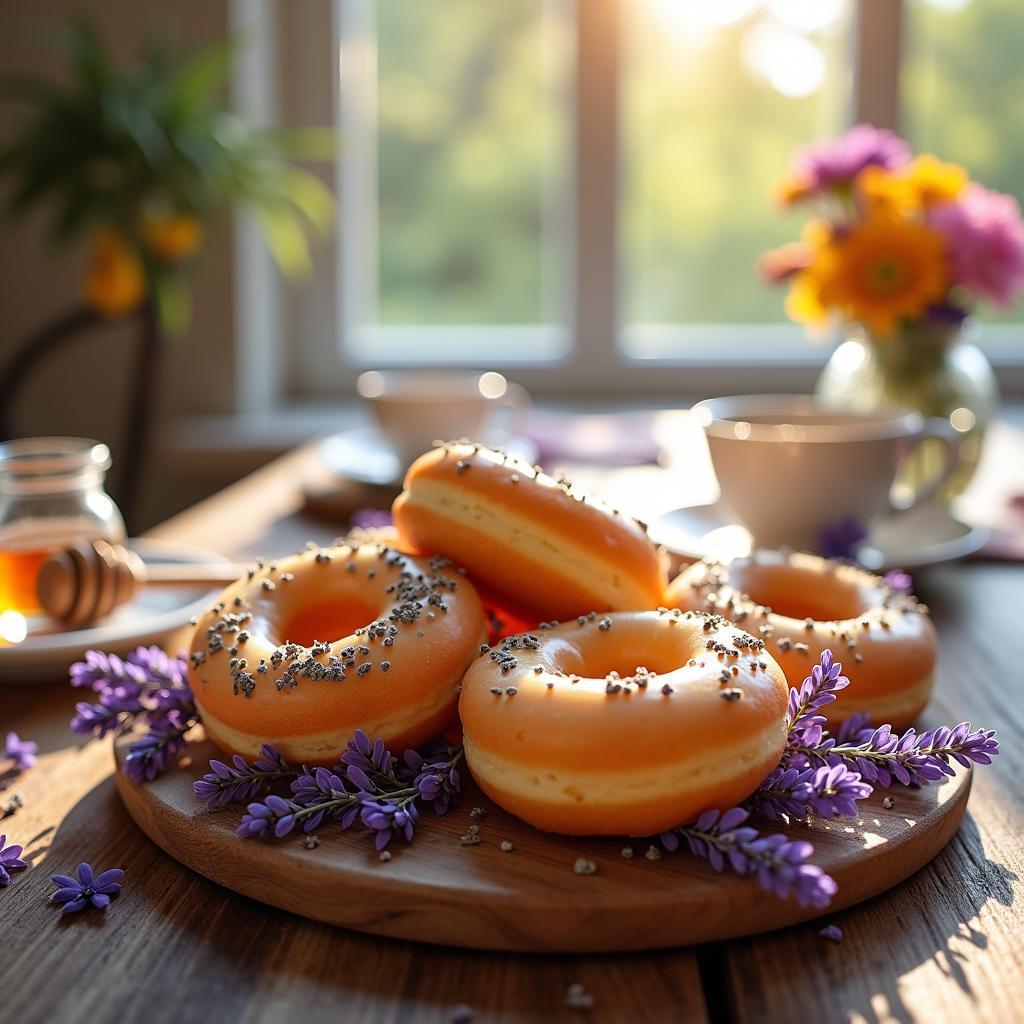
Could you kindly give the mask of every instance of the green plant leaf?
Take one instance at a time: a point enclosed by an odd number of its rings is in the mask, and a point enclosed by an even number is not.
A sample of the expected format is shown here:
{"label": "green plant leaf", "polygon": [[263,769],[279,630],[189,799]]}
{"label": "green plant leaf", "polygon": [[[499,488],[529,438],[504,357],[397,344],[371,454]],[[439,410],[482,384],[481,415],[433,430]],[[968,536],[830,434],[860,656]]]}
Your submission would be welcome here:
{"label": "green plant leaf", "polygon": [[300,221],[288,208],[282,205],[264,205],[256,208],[255,213],[268,247],[282,271],[288,276],[294,278],[308,274],[312,264],[307,240]]}

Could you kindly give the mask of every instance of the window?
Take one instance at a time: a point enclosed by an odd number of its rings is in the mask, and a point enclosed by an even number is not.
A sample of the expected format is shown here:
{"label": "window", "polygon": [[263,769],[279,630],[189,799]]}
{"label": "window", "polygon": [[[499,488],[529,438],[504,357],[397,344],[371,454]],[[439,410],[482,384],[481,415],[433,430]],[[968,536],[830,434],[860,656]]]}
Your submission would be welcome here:
{"label": "window", "polygon": [[[861,119],[902,127],[914,143],[966,163],[980,180],[1024,197],[1024,144],[1015,100],[1024,76],[1016,56],[1022,36],[1015,0],[469,0],[325,0],[290,8],[259,0],[282,41],[277,77],[289,99],[281,116],[309,123],[308,110],[293,96],[333,95],[343,140],[337,180],[341,211],[337,264],[312,287],[285,301],[289,387],[304,396],[350,391],[355,369],[374,364],[460,363],[506,368],[533,390],[588,394],[809,386],[826,354],[784,320],[781,295],[758,282],[753,264],[758,252],[795,234],[797,219],[787,221],[771,203],[770,188],[798,146]],[[985,334],[995,356],[1021,362],[1017,328],[999,325]]]}

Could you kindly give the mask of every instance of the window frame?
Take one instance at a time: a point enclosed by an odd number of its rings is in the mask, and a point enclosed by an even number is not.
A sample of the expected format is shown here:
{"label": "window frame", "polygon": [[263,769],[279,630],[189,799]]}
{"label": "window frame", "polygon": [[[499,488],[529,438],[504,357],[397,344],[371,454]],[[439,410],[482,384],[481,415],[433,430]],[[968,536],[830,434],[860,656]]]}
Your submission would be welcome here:
{"label": "window frame", "polygon": [[[491,368],[512,376],[536,395],[600,399],[678,396],[681,401],[711,393],[810,390],[832,347],[810,344],[801,328],[791,324],[623,324],[619,314],[619,109],[621,19],[627,0],[547,0],[570,5],[574,24],[574,82],[569,104],[572,124],[568,203],[566,315],[563,324],[361,327],[363,331],[379,330],[455,347],[457,354],[430,364]],[[336,239],[318,265],[315,280],[286,291],[246,218],[239,218],[236,231],[239,354],[238,391],[243,412],[252,412],[283,401],[354,398],[357,373],[372,367],[422,366],[409,358],[364,358],[344,344],[344,332],[353,326],[352,310],[375,283],[359,277],[357,267],[371,264],[364,247],[359,261],[345,255],[345,239]],[[258,123],[308,123],[311,103],[344,127],[342,151],[334,181],[345,221],[369,216],[374,223],[348,233],[362,242],[375,236],[375,218],[359,198],[366,193],[341,166],[346,147],[372,148],[372,130],[365,123],[365,90],[352,94],[335,86],[348,61],[363,61],[363,85],[375,75],[374,50],[364,41],[342,53],[341,4],[354,0],[324,0],[283,10],[271,0],[231,0],[231,24],[255,42],[246,49],[234,76],[236,103],[243,114]],[[852,16],[850,122],[866,121],[899,130],[899,83],[905,0],[856,0]],[[988,325],[983,340],[1005,393],[1024,393],[1024,361],[1018,325]],[[619,344],[623,335],[657,334],[680,350],[678,358],[631,357]],[[300,96],[285,95],[289,68],[301,68]],[[537,347],[546,339],[564,351],[558,359],[537,358]],[[331,53],[312,55],[327,34],[334,40]],[[489,353],[506,351],[514,338],[516,356],[496,358]],[[373,174],[372,166],[361,160],[358,174]]]}

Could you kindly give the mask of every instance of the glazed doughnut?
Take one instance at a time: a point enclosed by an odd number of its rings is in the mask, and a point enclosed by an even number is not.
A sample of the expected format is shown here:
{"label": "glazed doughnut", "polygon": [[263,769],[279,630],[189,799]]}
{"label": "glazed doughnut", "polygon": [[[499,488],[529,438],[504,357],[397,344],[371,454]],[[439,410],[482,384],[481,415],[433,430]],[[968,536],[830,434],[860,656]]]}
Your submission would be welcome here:
{"label": "glazed doughnut", "polygon": [[666,576],[662,554],[648,538],[644,526],[593,499],[574,492],[568,481],[555,479],[503,453],[476,445],[456,444],[439,447],[418,458],[408,470],[403,492],[394,502],[393,517],[403,544],[417,551],[435,552],[455,559],[498,604],[532,621],[569,618],[590,610],[640,610],[660,605]]}
{"label": "glazed doughnut", "polygon": [[455,714],[458,683],[486,637],[486,621],[475,588],[444,559],[417,560],[379,544],[344,544],[326,549],[314,549],[258,567],[222,593],[213,607],[197,621],[190,654],[190,682],[206,733],[223,749],[248,756],[256,754],[263,743],[273,743],[289,761],[310,764],[334,764],[357,727],[399,752],[436,736]]}
{"label": "glazed doughnut", "polygon": [[826,648],[847,665],[851,683],[828,708],[828,719],[839,723],[857,712],[867,713],[875,724],[890,723],[897,730],[910,725],[924,708],[932,690],[937,638],[926,609],[915,598],[892,591],[881,578],[856,567],[808,554],[761,552],[725,565],[699,561],[682,572],[667,589],[666,604],[684,609],[700,609],[720,613],[763,639],[793,685],[798,687]]}
{"label": "glazed doughnut", "polygon": [[589,615],[558,626],[512,637],[482,654],[466,673],[459,705],[467,764],[478,784],[500,806],[542,830],[577,835],[650,835],[693,819],[706,809],[732,807],[751,793],[778,762],[785,747],[788,688],[780,667],[763,651],[764,643],[714,614],[663,610]]}

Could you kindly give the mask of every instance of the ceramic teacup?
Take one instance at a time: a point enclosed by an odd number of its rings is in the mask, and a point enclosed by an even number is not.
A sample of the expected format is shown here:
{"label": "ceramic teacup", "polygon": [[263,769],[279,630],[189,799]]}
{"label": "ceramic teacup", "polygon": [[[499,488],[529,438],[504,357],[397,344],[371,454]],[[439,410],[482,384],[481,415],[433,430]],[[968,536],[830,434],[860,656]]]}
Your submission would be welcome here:
{"label": "ceramic teacup", "polygon": [[[693,414],[705,432],[725,506],[761,546],[820,550],[823,533],[852,518],[866,525],[874,519],[919,505],[934,495],[955,469],[960,439],[946,419],[925,419],[918,413],[896,408],[865,415],[833,411],[807,395],[765,395],[726,397],[707,400],[694,407]],[[922,441],[933,438],[944,444],[947,457],[943,471],[919,491],[905,498],[895,497],[893,485],[901,464]]]}
{"label": "ceramic teacup", "polygon": [[429,448],[435,440],[452,440],[464,437],[492,444],[501,444],[513,430],[516,414],[530,402],[525,390],[494,371],[430,370],[374,371],[362,373],[357,382],[357,391],[371,408],[381,433],[405,466]]}

